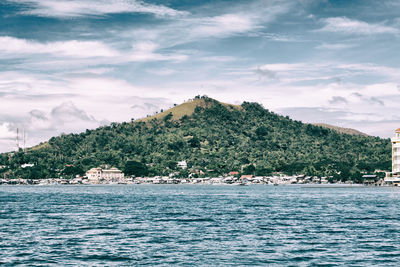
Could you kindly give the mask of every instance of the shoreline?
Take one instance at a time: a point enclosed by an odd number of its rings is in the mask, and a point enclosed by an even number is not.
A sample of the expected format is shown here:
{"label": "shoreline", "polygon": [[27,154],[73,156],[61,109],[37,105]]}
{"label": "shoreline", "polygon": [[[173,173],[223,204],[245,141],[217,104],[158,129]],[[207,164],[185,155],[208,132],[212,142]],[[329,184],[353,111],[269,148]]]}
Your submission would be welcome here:
{"label": "shoreline", "polygon": [[339,182],[334,181],[330,182],[324,177],[320,178],[316,177],[302,176],[259,176],[253,177],[249,176],[245,177],[226,176],[214,177],[192,178],[177,178],[165,176],[156,176],[152,177],[129,177],[101,179],[92,179],[87,177],[65,178],[24,179],[23,178],[9,179],[0,179],[0,185],[119,185],[143,184],[164,185],[178,184],[199,185],[226,185],[237,186],[260,185],[269,185],[273,186],[284,185],[298,185],[307,188],[316,188],[320,187],[324,188],[331,187],[341,187],[378,186],[386,186],[386,183],[354,183],[353,181]]}
{"label": "shoreline", "polygon": [[253,183],[239,184],[235,183],[231,184],[227,183],[60,183],[55,182],[51,183],[4,183],[0,183],[0,186],[38,186],[120,186],[145,185],[168,186],[172,185],[175,186],[180,186],[184,185],[191,186],[230,186],[234,187],[236,186],[240,187],[245,186],[290,186],[302,188],[307,189],[317,189],[324,188],[322,189],[335,188],[343,188],[376,187],[395,187],[388,185],[378,186],[374,185],[354,184],[333,183],[331,184],[279,184],[257,183]]}

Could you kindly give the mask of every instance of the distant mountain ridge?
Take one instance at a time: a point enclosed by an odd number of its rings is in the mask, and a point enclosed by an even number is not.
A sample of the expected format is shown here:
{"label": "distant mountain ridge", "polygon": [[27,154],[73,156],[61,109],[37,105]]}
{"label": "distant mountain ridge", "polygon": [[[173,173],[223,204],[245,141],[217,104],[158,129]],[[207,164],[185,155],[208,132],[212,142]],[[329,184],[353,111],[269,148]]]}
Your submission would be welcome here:
{"label": "distant mountain ridge", "polygon": [[353,135],[370,136],[360,131],[350,128],[346,128],[332,125],[324,123],[311,123],[314,125],[319,126],[330,129],[337,131],[337,132],[347,134]]}
{"label": "distant mountain ridge", "polygon": [[[198,96],[193,99],[156,115],[131,122],[115,123],[77,134],[63,134],[24,152],[0,154],[0,165],[7,166],[0,170],[0,175],[7,177],[39,178],[81,174],[93,167],[109,165],[124,170],[127,161],[136,161],[144,166],[140,167],[147,170],[149,175],[166,175],[177,172],[182,178],[190,174],[197,175],[202,174],[210,176],[236,171],[247,174],[266,175],[276,172],[283,172],[288,174],[299,173],[322,176],[340,176],[344,179],[361,177],[361,172],[372,172],[376,169],[391,169],[391,143],[385,139],[356,134],[341,133],[337,128],[333,129],[304,123],[273,113],[256,103],[243,102],[240,106],[223,103],[205,96]],[[177,166],[177,161],[187,161],[188,168],[184,170]],[[32,163],[36,165],[31,168],[20,168],[23,163]]]}

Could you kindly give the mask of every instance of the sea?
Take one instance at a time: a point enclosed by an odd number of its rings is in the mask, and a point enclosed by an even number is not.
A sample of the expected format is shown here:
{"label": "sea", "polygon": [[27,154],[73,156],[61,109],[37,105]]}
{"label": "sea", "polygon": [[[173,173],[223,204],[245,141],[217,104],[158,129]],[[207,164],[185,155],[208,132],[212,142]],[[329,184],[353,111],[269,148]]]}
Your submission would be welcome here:
{"label": "sea", "polygon": [[206,266],[400,266],[400,188],[388,187],[323,187],[250,185],[252,186],[172,185],[55,185],[51,186],[0,186],[0,266]]}

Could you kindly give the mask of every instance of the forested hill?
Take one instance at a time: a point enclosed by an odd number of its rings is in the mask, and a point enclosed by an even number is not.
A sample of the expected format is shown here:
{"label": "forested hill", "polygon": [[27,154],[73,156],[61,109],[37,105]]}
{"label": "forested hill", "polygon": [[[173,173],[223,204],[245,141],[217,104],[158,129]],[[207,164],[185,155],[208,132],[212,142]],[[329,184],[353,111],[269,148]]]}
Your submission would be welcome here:
{"label": "forested hill", "polygon": [[[372,172],[376,169],[387,170],[391,168],[390,140],[367,136],[343,134],[331,129],[304,123],[271,112],[256,103],[245,102],[240,106],[224,104],[207,97],[197,97],[192,100],[156,116],[131,122],[118,123],[77,134],[71,134],[54,137],[47,142],[23,152],[0,154],[0,164],[7,167],[0,169],[0,177],[18,177],[31,178],[54,177],[81,174],[90,168],[105,165],[125,170],[127,162],[134,162],[141,166],[142,174],[163,175],[179,171],[182,177],[191,172],[203,173],[208,176],[222,174],[231,171],[238,171],[249,174],[267,175],[273,172],[283,172],[289,174],[329,175],[340,176],[344,179],[360,177],[360,172]],[[177,168],[177,161],[187,160],[188,171]],[[25,163],[34,163],[35,167],[27,168],[19,167]]]}

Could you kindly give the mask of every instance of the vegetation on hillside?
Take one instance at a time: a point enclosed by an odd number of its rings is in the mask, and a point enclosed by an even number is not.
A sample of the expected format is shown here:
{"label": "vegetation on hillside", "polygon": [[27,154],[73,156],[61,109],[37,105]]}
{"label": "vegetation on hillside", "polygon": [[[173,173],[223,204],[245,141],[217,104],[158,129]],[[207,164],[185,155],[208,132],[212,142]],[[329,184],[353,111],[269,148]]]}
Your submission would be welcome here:
{"label": "vegetation on hillside", "polygon": [[[258,104],[245,102],[240,106],[227,105],[206,97],[196,97],[194,107],[186,110],[186,114],[181,113],[176,116],[168,111],[158,116],[128,123],[116,123],[78,134],[69,134],[51,138],[47,143],[25,152],[5,153],[0,155],[0,165],[7,166],[0,170],[0,176],[7,177],[38,178],[80,175],[92,167],[104,166],[117,167],[133,175],[138,167],[144,175],[166,175],[172,172],[179,172],[182,177],[190,174],[210,176],[236,171],[247,174],[268,175],[274,172],[282,172],[288,174],[302,174],[322,176],[333,176],[338,179],[360,179],[362,172],[372,173],[376,170],[389,170],[391,166],[390,141],[376,137],[343,134],[331,129],[295,121],[269,111]],[[182,170],[177,167],[177,161],[187,160],[188,170]],[[21,168],[23,163],[34,163],[35,167]]]}

